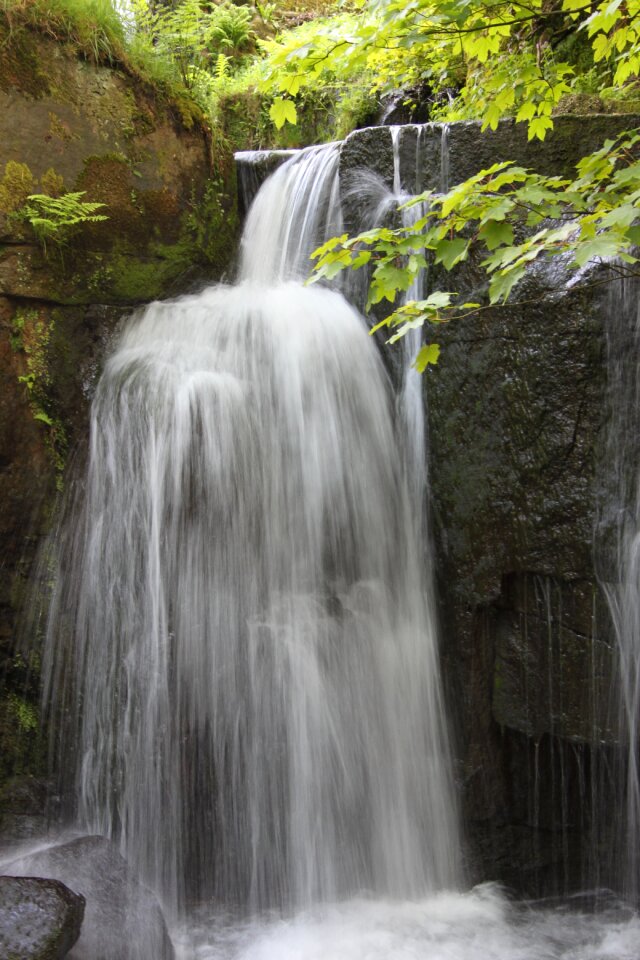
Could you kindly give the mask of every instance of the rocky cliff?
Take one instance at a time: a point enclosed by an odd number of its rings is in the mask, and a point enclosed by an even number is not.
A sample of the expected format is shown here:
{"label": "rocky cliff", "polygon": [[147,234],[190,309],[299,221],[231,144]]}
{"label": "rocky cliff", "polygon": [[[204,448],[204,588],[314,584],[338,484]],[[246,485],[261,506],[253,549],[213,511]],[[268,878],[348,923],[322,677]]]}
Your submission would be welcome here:
{"label": "rocky cliff", "polygon": [[[236,241],[235,173],[232,157],[225,145],[212,142],[211,132],[200,117],[133,76],[126,66],[88,60],[70,43],[57,42],[43,32],[17,27],[0,12],[0,479],[2,564],[0,568],[0,706],[0,777],[37,767],[36,720],[33,704],[38,668],[15,651],[15,617],[40,533],[48,526],[55,487],[60,486],[67,458],[86,428],[87,399],[106,344],[122,316],[141,303],[180,291],[203,278],[219,278],[228,266]],[[85,203],[103,204],[93,212],[106,219],[89,221]]]}
{"label": "rocky cliff", "polygon": [[[470,877],[498,879],[532,896],[616,879],[611,860],[615,829],[607,810],[616,790],[615,747],[619,737],[615,704],[611,696],[615,662],[607,601],[594,571],[612,526],[601,507],[608,483],[606,330],[611,306],[606,292],[607,265],[572,279],[561,263],[534,268],[517,290],[516,305],[439,329],[441,360],[423,376],[430,438],[430,504],[437,560],[444,670],[457,743],[459,784],[468,839]],[[499,160],[511,159],[547,174],[568,174],[579,158],[619,131],[639,125],[637,116],[558,117],[552,138],[532,146],[519,126],[505,120],[494,133],[482,134],[477,123],[403,128],[395,142],[403,189],[440,189],[444,178],[451,186]],[[389,128],[355,131],[343,144],[340,173],[347,187],[363,167],[393,186],[394,144]],[[483,297],[484,274],[472,264],[446,281],[448,289],[465,290],[473,301]],[[348,192],[345,197],[352,228],[357,229],[357,213]]]}

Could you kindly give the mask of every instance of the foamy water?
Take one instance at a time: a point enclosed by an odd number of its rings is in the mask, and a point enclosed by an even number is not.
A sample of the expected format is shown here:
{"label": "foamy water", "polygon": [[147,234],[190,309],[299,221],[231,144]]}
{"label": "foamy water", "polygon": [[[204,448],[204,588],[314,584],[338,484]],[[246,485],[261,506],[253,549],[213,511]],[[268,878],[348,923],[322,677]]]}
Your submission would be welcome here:
{"label": "foamy water", "polygon": [[267,917],[240,922],[201,913],[187,928],[174,931],[177,960],[637,960],[640,956],[640,917],[624,905],[611,900],[598,912],[573,909],[571,902],[551,905],[511,904],[494,885],[486,884],[464,894],[445,892],[417,902],[395,902],[373,899],[359,899],[298,914],[290,919]]}

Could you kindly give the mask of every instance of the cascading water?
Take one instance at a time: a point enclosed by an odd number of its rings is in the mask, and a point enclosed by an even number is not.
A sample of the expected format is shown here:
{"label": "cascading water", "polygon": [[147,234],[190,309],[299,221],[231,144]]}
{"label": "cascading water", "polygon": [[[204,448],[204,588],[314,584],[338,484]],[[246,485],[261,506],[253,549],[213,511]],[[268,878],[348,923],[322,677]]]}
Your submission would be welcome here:
{"label": "cascading water", "polygon": [[630,899],[637,903],[640,896],[640,746],[638,725],[640,721],[640,487],[638,471],[640,424],[640,287],[634,279],[620,279],[610,284],[606,298],[609,388],[609,444],[607,462],[613,466],[601,522],[610,542],[604,550],[603,585],[608,598],[617,641],[618,666],[619,734],[622,745],[623,767],[619,779],[623,790],[619,823],[617,862],[623,865],[623,888]]}
{"label": "cascading water", "polygon": [[[76,824],[118,839],[127,858],[182,920],[173,930],[180,960],[548,960],[636,960],[640,924],[615,908],[599,914],[516,907],[487,885],[465,894],[450,892],[460,878],[457,820],[439,675],[432,589],[424,532],[424,426],[420,381],[409,371],[416,344],[406,351],[398,401],[363,319],[337,291],[301,285],[312,249],[343,226],[338,191],[338,146],[302,151],[263,185],[246,221],[239,284],[148,307],[126,328],[105,368],[93,403],[88,471],[61,533],[45,651],[46,692],[63,791],[76,796]],[[397,150],[395,191],[364,191],[360,202],[368,217],[390,212],[402,194]],[[157,960],[139,943],[135,957]]]}
{"label": "cascading water", "polygon": [[[173,907],[213,894],[223,902],[250,908],[303,906],[368,890],[395,896],[415,896],[456,883],[458,847],[430,591],[421,571],[422,541],[404,471],[403,438],[396,436],[389,384],[365,323],[338,293],[286,281],[306,274],[309,253],[337,225],[337,148],[306,151],[267,180],[249,215],[243,240],[240,284],[149,307],[124,333],[105,369],[93,402],[88,477],[73,523],[50,615],[45,663],[47,690],[54,716],[71,704],[79,724],[62,738],[62,756],[75,749],[79,818],[87,829],[119,838],[126,856]],[[61,635],[67,631],[66,663],[59,658]]]}

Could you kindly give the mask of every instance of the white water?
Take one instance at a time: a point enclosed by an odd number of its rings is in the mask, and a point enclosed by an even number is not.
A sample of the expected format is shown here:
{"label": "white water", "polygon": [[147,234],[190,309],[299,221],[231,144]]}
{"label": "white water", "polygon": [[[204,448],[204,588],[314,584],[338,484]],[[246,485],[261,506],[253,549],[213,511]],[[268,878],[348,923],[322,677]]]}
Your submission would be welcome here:
{"label": "white water", "polygon": [[614,531],[615,539],[604,584],[616,633],[618,664],[619,731],[623,749],[623,766],[619,778],[623,788],[622,808],[619,813],[619,851],[617,855],[622,870],[625,893],[636,903],[640,895],[640,631],[640,477],[637,460],[639,449],[637,439],[640,432],[640,287],[634,279],[611,282],[607,298],[608,367],[610,400],[608,461],[612,471],[612,488],[609,492],[607,525]]}
{"label": "white water", "polygon": [[337,150],[308,151],[268,181],[249,217],[242,253],[241,283],[151,307],[126,330],[105,370],[93,405],[89,473],[64,537],[46,647],[47,698],[53,717],[63,714],[56,734],[64,787],[78,794],[77,819],[84,829],[112,835],[171,911],[183,914],[172,930],[181,960],[638,960],[640,925],[635,915],[615,906],[597,915],[570,907],[516,908],[492,887],[453,893],[460,876],[457,821],[439,673],[431,587],[423,569],[424,424],[407,376],[399,410],[363,319],[336,293],[294,282],[307,273],[307,254],[340,224],[336,182]]}
{"label": "white water", "polygon": [[459,853],[430,588],[422,573],[422,526],[414,512],[405,467],[406,437],[397,435],[391,389],[364,321],[339,294],[287,280],[307,270],[308,254],[334,226],[337,151],[332,147],[305,153],[267,182],[250,213],[242,249],[241,283],[150,307],[127,328],[106,366],[92,406],[91,446],[86,488],[73,514],[51,612],[44,666],[51,714],[68,709],[78,726],[57,730],[67,788],[78,792],[78,820],[88,830],[119,838],[123,852],[172,909],[211,895],[245,909],[305,907],[370,890],[384,896],[420,896],[456,883]]}
{"label": "white water", "polygon": [[483,885],[464,895],[444,892],[422,901],[358,900],[301,913],[292,918],[268,917],[233,923],[218,915],[193,918],[189,931],[176,931],[177,960],[637,960],[640,952],[640,920],[627,909],[613,902],[598,914],[577,909],[578,905],[512,905],[491,885]]}

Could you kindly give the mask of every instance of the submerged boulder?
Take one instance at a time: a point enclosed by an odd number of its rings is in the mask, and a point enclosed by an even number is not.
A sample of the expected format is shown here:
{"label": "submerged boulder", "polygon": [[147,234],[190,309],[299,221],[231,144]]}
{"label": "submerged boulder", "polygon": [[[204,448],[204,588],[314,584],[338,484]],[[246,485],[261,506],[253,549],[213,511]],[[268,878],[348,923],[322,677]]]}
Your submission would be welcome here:
{"label": "submerged boulder", "polygon": [[80,933],[85,907],[84,897],[73,892],[61,882],[53,879],[0,876],[0,956],[5,960],[60,960],[65,957],[76,942]]}
{"label": "submerged boulder", "polygon": [[15,860],[6,866],[7,871],[18,876],[39,875],[50,877],[65,884],[86,899],[85,919],[80,937],[71,955],[72,960],[174,960],[174,951],[162,911],[154,895],[140,883],[113,843],[102,836],[88,836],[42,849]]}

